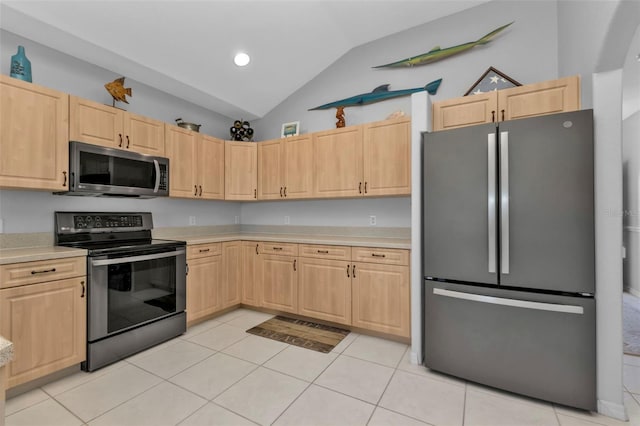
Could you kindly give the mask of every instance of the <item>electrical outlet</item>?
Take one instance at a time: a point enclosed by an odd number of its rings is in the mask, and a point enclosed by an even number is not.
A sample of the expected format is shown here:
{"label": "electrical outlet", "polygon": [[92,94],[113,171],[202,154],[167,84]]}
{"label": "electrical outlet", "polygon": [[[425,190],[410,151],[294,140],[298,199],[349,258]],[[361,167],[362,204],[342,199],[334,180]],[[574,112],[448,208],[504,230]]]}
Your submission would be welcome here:
{"label": "electrical outlet", "polygon": [[369,218],[369,225],[374,226],[376,225],[376,216],[374,215],[370,215]]}
{"label": "electrical outlet", "polygon": [[286,225],[290,224],[290,216],[284,216],[284,224]]}
{"label": "electrical outlet", "polygon": [[196,216],[189,216],[189,225],[191,226],[196,225]]}
{"label": "electrical outlet", "polygon": [[238,215],[237,214],[234,218],[234,222],[235,224],[239,224],[240,220],[240,216]]}

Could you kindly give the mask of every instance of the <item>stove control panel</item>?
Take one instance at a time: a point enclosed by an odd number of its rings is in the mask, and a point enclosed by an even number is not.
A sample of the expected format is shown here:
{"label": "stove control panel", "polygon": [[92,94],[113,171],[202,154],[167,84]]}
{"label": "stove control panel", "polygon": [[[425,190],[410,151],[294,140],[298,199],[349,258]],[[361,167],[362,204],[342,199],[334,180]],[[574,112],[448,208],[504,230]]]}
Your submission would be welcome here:
{"label": "stove control panel", "polygon": [[81,215],[74,215],[73,220],[75,229],[88,229],[117,228],[138,228],[143,226],[143,220],[141,215],[122,215],[112,214],[108,215],[100,214],[83,214]]}

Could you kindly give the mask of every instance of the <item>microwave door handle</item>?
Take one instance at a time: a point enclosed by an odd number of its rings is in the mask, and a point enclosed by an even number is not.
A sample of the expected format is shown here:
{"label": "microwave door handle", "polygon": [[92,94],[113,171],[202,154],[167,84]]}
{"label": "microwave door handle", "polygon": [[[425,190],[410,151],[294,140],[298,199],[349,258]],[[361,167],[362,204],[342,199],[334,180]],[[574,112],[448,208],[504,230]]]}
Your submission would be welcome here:
{"label": "microwave door handle", "polygon": [[172,257],[176,257],[180,255],[183,255],[187,252],[183,249],[174,251],[154,254],[136,256],[132,256],[120,258],[107,259],[101,260],[91,260],[91,266],[103,266],[141,261],[158,259]]}
{"label": "microwave door handle", "polygon": [[156,193],[158,192],[160,183],[160,170],[159,163],[155,158],[153,161],[155,168],[156,179],[154,188],[153,192]]}

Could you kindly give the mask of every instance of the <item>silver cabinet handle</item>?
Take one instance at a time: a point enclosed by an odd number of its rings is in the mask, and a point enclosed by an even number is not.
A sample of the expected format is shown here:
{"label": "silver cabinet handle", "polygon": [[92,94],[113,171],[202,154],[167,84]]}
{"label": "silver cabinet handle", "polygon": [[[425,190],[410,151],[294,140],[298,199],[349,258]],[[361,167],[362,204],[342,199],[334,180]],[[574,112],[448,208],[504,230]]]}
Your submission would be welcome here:
{"label": "silver cabinet handle", "polygon": [[500,179],[500,185],[501,227],[501,274],[509,274],[509,232],[510,228],[509,223],[509,166],[508,143],[508,132],[500,132],[500,158],[501,162]]}
{"label": "silver cabinet handle", "polygon": [[433,293],[437,295],[453,298],[491,304],[498,305],[516,307],[528,309],[577,314],[584,314],[584,309],[582,306],[568,305],[548,303],[528,301],[514,299],[480,295],[454,291],[438,288],[434,288]]}
{"label": "silver cabinet handle", "polygon": [[496,133],[492,133],[488,135],[488,142],[487,146],[488,150],[487,162],[488,172],[488,230],[488,273],[496,273],[496,252],[496,196]]}
{"label": "silver cabinet handle", "polygon": [[186,253],[184,249],[174,251],[154,254],[135,256],[131,256],[127,257],[110,259],[98,260],[90,260],[92,266],[102,266],[125,263],[141,261],[158,259],[170,257],[176,257]]}

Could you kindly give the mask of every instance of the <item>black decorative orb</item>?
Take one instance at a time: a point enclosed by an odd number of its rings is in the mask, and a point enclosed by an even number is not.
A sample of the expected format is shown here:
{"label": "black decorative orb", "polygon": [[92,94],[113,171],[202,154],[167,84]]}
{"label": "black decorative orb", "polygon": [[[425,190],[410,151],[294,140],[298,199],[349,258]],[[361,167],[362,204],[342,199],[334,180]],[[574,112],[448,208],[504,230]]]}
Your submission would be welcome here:
{"label": "black decorative orb", "polygon": [[233,125],[230,129],[230,135],[232,140],[239,141],[252,141],[253,136],[254,132],[250,125],[248,121],[239,120],[235,120]]}

